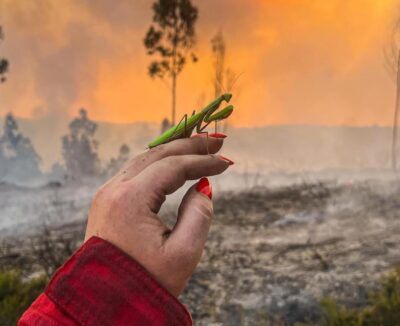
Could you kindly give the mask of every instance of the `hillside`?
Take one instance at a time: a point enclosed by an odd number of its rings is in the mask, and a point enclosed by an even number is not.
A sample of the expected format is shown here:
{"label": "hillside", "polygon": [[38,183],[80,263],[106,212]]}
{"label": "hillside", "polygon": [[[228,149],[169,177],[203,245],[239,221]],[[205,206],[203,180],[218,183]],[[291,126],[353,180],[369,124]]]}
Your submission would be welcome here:
{"label": "hillside", "polygon": [[[380,168],[389,167],[389,162],[391,127],[369,126],[365,127],[288,125],[286,126],[268,126],[260,128],[230,128],[227,132],[229,136],[223,153],[233,158],[242,169],[261,169],[265,172],[280,170],[292,171],[307,170],[334,169]],[[125,143],[130,146],[133,154],[145,149],[148,142],[159,133],[159,125],[143,122],[125,124],[118,124],[103,122],[98,122],[97,138],[100,144],[99,151],[102,159],[107,159],[116,155],[121,144]],[[61,138],[67,129],[67,121],[58,121],[18,119],[22,131],[29,136],[43,160],[42,168],[47,169],[56,161],[61,159]]]}

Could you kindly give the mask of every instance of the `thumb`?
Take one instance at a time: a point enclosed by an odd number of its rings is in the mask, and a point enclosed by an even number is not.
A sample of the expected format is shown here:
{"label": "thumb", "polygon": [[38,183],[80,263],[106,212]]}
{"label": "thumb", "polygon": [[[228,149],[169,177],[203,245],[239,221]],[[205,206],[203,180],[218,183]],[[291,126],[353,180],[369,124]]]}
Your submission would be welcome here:
{"label": "thumb", "polygon": [[179,257],[191,265],[194,270],[201,257],[207,238],[213,215],[213,207],[211,199],[212,195],[211,185],[207,178],[202,178],[199,182],[190,188],[185,195],[179,208],[178,215],[178,220],[167,241],[171,250],[178,254],[187,257]]}

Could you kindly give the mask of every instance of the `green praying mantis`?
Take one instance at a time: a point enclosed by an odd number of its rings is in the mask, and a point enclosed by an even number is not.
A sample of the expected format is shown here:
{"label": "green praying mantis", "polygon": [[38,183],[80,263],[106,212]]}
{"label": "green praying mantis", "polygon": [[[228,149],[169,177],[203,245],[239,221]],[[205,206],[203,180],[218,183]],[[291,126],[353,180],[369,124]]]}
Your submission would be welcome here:
{"label": "green praying mantis", "polygon": [[178,124],[165,131],[162,135],[158,137],[148,144],[148,148],[153,148],[160,145],[177,139],[190,137],[195,128],[198,134],[207,134],[207,138],[209,133],[204,131],[210,123],[215,122],[215,126],[217,126],[217,122],[227,118],[233,113],[234,108],[231,104],[222,109],[217,112],[223,101],[229,103],[232,97],[231,93],[225,93],[218,97],[208,105],[204,109],[197,113],[194,110],[190,118],[186,113],[182,118]]}

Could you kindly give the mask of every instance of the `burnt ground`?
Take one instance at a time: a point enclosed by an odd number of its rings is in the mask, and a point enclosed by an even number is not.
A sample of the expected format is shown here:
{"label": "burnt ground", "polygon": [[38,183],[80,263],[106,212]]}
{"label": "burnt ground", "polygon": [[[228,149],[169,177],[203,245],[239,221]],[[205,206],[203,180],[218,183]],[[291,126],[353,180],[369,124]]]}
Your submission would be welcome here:
{"label": "burnt ground", "polygon": [[[381,275],[400,263],[400,182],[394,179],[388,180],[376,180],[345,182],[332,181],[300,183],[278,187],[256,187],[250,190],[238,192],[226,192],[215,199],[215,216],[205,251],[200,264],[181,299],[189,308],[197,325],[292,325],[296,322],[315,321],[320,317],[319,299],[328,296],[336,297],[341,303],[355,307],[365,305],[368,293],[376,284]],[[1,265],[17,265],[23,268],[28,275],[41,269],[51,274],[53,265],[59,265],[80,242],[83,236],[84,224],[82,220],[52,229],[45,227],[38,236],[12,238],[8,236],[2,243],[0,254]],[[163,216],[173,225],[174,215]],[[71,207],[58,203],[64,209]],[[73,205],[74,209],[79,211],[79,205]],[[50,241],[44,242],[40,240],[47,237]],[[82,210],[87,209],[87,205],[82,205]]]}
{"label": "burnt ground", "polygon": [[317,320],[320,316],[319,302],[322,297],[331,296],[336,298],[342,303],[353,307],[365,305],[368,293],[375,285],[378,278],[386,271],[400,263],[400,185],[396,181],[385,183],[371,181],[354,184],[319,183],[298,185],[274,189],[259,188],[243,193],[227,193],[215,201],[215,218],[203,258],[182,299],[189,307],[198,326],[217,323],[224,325],[266,325],[268,321],[275,320],[274,325],[283,320],[288,324]]}

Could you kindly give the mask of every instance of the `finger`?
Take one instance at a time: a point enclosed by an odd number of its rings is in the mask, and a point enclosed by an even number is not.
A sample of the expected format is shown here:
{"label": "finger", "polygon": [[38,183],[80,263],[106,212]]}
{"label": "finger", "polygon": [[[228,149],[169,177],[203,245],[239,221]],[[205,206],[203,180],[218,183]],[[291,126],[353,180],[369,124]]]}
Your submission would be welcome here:
{"label": "finger", "polygon": [[213,207],[212,202],[208,196],[198,190],[200,185],[205,183],[211,194],[211,187],[207,178],[203,178],[200,182],[191,187],[185,195],[179,208],[178,221],[165,244],[166,248],[169,253],[175,253],[177,261],[183,261],[189,266],[189,272],[193,271],[200,259],[208,236],[213,214]]}
{"label": "finger", "polygon": [[145,169],[148,166],[157,161],[169,156],[201,154],[215,154],[221,149],[225,135],[221,134],[210,134],[209,136],[205,135],[200,135],[195,137],[179,139],[153,148],[137,156],[131,160],[123,170],[122,177],[125,181],[135,176]]}
{"label": "finger", "polygon": [[161,205],[165,200],[165,196],[174,192],[184,184],[188,180],[193,180],[198,179],[204,176],[210,176],[219,174],[226,170],[232,163],[221,156],[213,155],[184,155],[182,156],[170,156],[154,163],[141,172],[134,180],[135,186],[141,189],[149,189],[143,195],[149,206],[154,212],[158,212]]}

